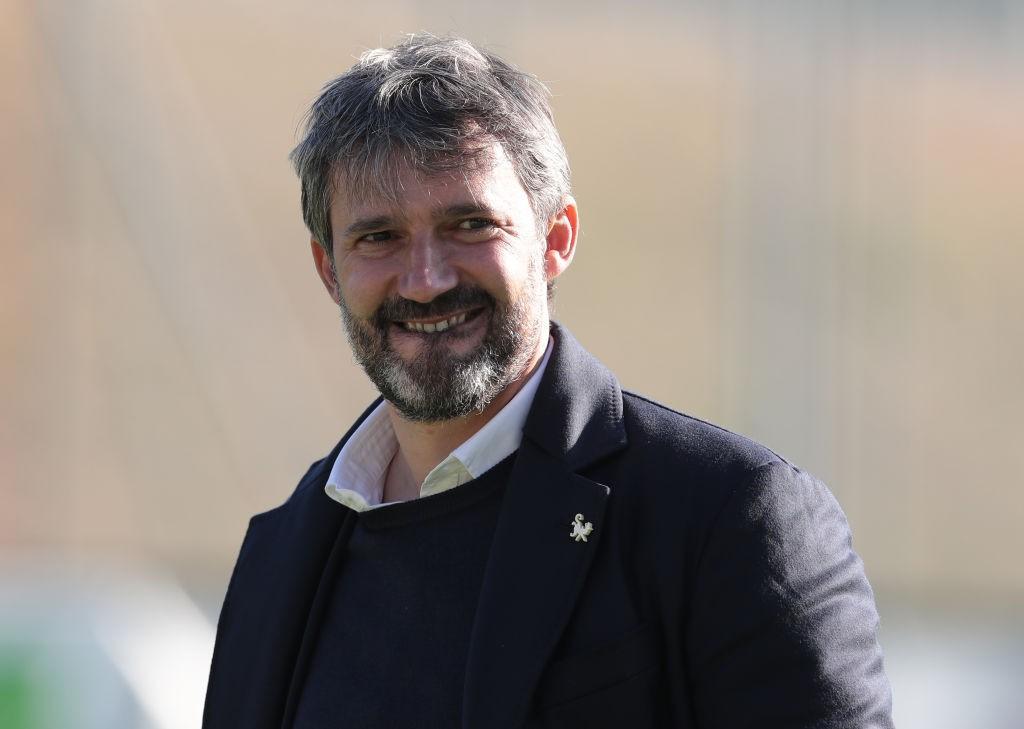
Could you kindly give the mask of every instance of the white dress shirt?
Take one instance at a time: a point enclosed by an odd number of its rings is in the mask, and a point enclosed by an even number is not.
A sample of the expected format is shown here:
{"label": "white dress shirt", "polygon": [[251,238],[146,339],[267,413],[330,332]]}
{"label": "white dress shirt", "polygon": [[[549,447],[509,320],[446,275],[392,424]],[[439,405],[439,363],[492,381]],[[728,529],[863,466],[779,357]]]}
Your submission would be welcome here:
{"label": "white dress shirt", "polygon": [[[420,488],[419,497],[440,493],[477,478],[518,449],[522,438],[522,430],[552,350],[552,341],[549,337],[545,354],[535,370],[514,397],[487,423],[427,474]],[[399,446],[384,401],[360,425],[341,449],[334,463],[325,487],[327,496],[358,512],[385,506],[392,502],[383,502],[384,485],[389,466]]]}

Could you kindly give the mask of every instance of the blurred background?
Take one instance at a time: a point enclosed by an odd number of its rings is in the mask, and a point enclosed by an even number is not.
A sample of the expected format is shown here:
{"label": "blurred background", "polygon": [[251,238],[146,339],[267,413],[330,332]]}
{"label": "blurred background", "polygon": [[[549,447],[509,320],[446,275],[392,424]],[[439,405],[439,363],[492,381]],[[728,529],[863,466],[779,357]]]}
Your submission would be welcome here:
{"label": "blurred background", "polygon": [[0,729],[181,729],[198,726],[217,611],[249,516],[282,503],[310,462],[322,458],[375,394],[350,357],[337,313],[314,274],[288,154],[305,110],[320,88],[364,51],[418,30],[466,35],[547,81],[571,162],[584,230],[575,264],[561,281],[555,315],[630,388],[763,442],[826,480],[844,505],[878,599],[897,724],[904,729],[1020,729],[1024,724],[1024,382],[1024,189],[1024,4],[1009,0],[754,2],[396,2],[380,3],[160,0],[5,0],[0,6],[0,348]]}

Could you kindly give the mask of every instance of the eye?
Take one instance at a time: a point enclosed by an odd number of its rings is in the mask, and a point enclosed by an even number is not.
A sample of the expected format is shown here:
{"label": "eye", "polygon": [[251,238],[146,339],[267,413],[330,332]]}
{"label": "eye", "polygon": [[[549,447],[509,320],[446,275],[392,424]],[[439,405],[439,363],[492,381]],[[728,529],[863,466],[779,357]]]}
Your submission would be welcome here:
{"label": "eye", "polygon": [[456,226],[456,230],[465,237],[474,240],[482,240],[491,237],[495,232],[498,227],[496,222],[487,218],[467,218],[457,222]]}
{"label": "eye", "polygon": [[366,234],[360,237],[357,242],[361,244],[379,245],[390,241],[393,239],[393,235],[391,231],[383,230],[385,231],[378,231]]}

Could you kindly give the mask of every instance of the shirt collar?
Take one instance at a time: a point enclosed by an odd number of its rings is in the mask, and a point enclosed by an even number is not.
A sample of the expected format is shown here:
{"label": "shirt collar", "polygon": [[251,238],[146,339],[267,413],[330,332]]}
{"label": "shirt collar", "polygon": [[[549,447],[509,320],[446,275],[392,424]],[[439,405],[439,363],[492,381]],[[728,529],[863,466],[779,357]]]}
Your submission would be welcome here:
{"label": "shirt collar", "polygon": [[[553,348],[550,336],[545,353],[540,363],[515,396],[489,421],[429,473],[420,488],[420,497],[442,492],[478,477],[518,449],[522,438],[522,430]],[[363,511],[382,506],[384,483],[389,465],[399,447],[384,401],[368,415],[343,446],[334,463],[325,488],[328,496],[356,511]]]}

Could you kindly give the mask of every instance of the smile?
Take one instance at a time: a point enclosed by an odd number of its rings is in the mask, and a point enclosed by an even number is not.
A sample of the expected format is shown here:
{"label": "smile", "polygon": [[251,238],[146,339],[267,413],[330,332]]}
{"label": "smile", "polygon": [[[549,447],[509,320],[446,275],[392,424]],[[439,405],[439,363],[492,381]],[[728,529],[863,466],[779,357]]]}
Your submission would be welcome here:
{"label": "smile", "polygon": [[478,311],[464,312],[449,317],[432,321],[403,321],[398,323],[408,331],[423,333],[440,333],[465,322],[469,318],[474,318]]}

